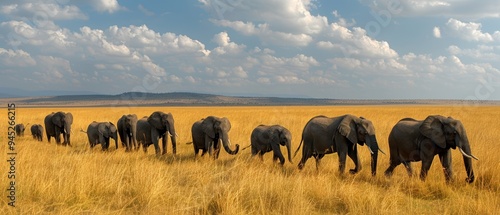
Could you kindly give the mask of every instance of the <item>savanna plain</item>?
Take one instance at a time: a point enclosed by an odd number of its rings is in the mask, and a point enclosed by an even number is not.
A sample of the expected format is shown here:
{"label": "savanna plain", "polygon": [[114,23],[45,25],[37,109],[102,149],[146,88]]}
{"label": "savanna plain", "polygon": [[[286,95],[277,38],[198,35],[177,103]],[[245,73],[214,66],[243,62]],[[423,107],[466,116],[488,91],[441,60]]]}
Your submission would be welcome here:
{"label": "savanna plain", "polygon": [[[16,168],[17,197],[15,208],[8,206],[7,191],[8,184],[7,141],[7,110],[3,113],[4,119],[0,124],[1,156],[3,161],[0,169],[1,207],[2,214],[500,214],[500,127],[497,121],[500,117],[500,106],[420,106],[347,106],[231,107],[104,107],[16,108],[16,123],[29,124],[24,137],[16,138],[17,159]],[[299,144],[303,128],[307,121],[316,115],[337,116],[348,113],[370,119],[375,127],[379,146],[387,155],[379,154],[377,176],[372,176],[370,172],[370,154],[367,146],[357,146],[363,167],[360,173],[339,175],[337,154],[325,155],[317,172],[314,159],[310,158],[301,172],[296,168],[301,156],[300,150],[292,164],[286,161],[283,167],[272,162],[272,153],[266,153],[263,162],[251,156],[250,149],[242,150],[236,155],[229,155],[222,149],[218,160],[205,156],[194,159],[193,145],[185,144],[191,141],[191,126],[195,121],[210,115],[227,117],[233,125],[229,134],[233,150],[236,143],[243,147],[250,145],[250,134],[255,127],[261,124],[280,124],[292,131],[292,154]],[[402,165],[398,166],[391,178],[386,178],[383,173],[389,164],[389,150],[387,138],[392,127],[401,119],[407,117],[421,119],[434,114],[449,116],[461,120],[467,130],[472,152],[480,161],[472,161],[476,179],[471,185],[465,182],[466,174],[462,156],[458,150],[453,150],[454,181],[446,184],[439,158],[435,158],[426,181],[422,181],[417,177],[410,178]],[[79,131],[93,121],[110,121],[114,123],[124,114],[135,113],[139,118],[149,115],[154,111],[170,112],[174,115],[176,131],[178,135],[177,154],[173,155],[170,139],[168,143],[167,154],[157,157],[152,145],[146,154],[142,150],[126,153],[120,142],[116,150],[112,140],[109,152],[102,152],[100,146],[90,149],[86,135]],[[71,137],[72,147],[57,146],[54,141],[48,144],[45,133],[43,142],[33,141],[29,128],[33,123],[42,124],[46,115],[55,111],[71,112],[74,117]],[[420,163],[414,163],[415,175],[420,169]],[[353,162],[348,158],[347,168],[353,168]],[[282,151],[286,155],[286,148],[282,147]]]}

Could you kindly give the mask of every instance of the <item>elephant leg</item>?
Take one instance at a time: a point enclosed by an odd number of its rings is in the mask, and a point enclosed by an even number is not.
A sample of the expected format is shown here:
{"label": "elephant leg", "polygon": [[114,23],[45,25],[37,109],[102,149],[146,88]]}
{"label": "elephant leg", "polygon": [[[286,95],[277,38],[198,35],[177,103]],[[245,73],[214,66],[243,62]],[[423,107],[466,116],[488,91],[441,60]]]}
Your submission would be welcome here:
{"label": "elephant leg", "polygon": [[310,151],[309,147],[306,147],[306,143],[304,140],[304,147],[302,152],[302,156],[301,160],[298,165],[298,169],[301,170],[302,170],[307,160],[312,156]]}
{"label": "elephant leg", "polygon": [[425,180],[427,175],[428,171],[429,170],[432,163],[434,157],[433,156],[428,159],[422,159],[422,165],[420,174],[420,178],[421,180]]}
{"label": "elephant leg", "polygon": [[274,164],[278,159],[279,161],[281,166],[283,166],[285,161],[284,157],[279,155],[274,154],[273,156],[273,160]]}
{"label": "elephant leg", "polygon": [[324,156],[324,154],[320,154],[315,156],[316,165],[316,169],[318,172],[321,165],[321,160]]}
{"label": "elephant leg", "polygon": [[384,173],[386,177],[388,177],[392,176],[394,170],[397,166],[401,164],[401,162],[398,158],[397,160],[391,159],[390,161],[390,165],[386,170]]}
{"label": "elephant leg", "polygon": [[163,135],[162,138],[162,150],[163,148],[162,152],[162,156],[163,155],[167,153],[167,140],[166,135]]}
{"label": "elephant leg", "polygon": [[152,141],[155,148],[155,154],[158,155],[160,154],[160,150],[159,143],[158,144],[159,140],[159,136],[153,136],[152,134]]}
{"label": "elephant leg", "polygon": [[205,150],[208,150],[208,153],[211,158],[213,155],[213,140],[207,135],[205,135],[205,143],[204,152],[202,153],[202,157],[204,153],[205,155]]}
{"label": "elephant leg", "polygon": [[265,153],[262,151],[259,152],[259,157],[261,161],[263,161],[263,157]]}
{"label": "elephant leg", "polygon": [[346,151],[340,151],[339,149],[338,153],[339,159],[339,173],[342,174],[345,172],[346,161],[347,153]]}
{"label": "elephant leg", "polygon": [[148,145],[144,143],[141,145],[143,145],[143,149],[144,153],[147,153]]}
{"label": "elephant leg", "polygon": [[451,151],[452,150],[448,149],[449,150],[439,155],[439,160],[441,161],[441,165],[443,166],[444,177],[446,178],[446,181],[451,181],[451,180],[453,176],[453,171],[451,167]]}
{"label": "elephant leg", "polygon": [[125,137],[125,141],[122,141],[122,146],[125,147],[125,151],[128,152],[130,152],[130,138],[131,137],[127,136]]}
{"label": "elephant leg", "polygon": [[452,177],[453,176],[451,163],[452,163],[451,155],[451,151],[449,148],[446,152],[439,154],[440,161],[442,165],[445,177],[447,182],[451,181]]}
{"label": "elephant leg", "polygon": [[409,161],[404,161],[402,162],[405,167],[407,171],[407,173],[409,176],[410,177],[414,176],[413,175],[413,172],[411,162]]}
{"label": "elephant leg", "polygon": [[218,140],[215,142],[214,140],[214,157],[216,160],[219,156],[221,147],[220,149],[220,141]]}
{"label": "elephant leg", "polygon": [[284,165],[285,159],[282,153],[281,152],[279,143],[271,143],[271,147],[276,161],[276,159],[279,159],[280,160],[280,164],[283,165]]}
{"label": "elephant leg", "polygon": [[348,156],[351,158],[355,165],[355,167],[354,169],[350,169],[349,171],[351,174],[355,174],[359,172],[360,171],[362,167],[361,166],[361,162],[359,160],[358,154],[357,147],[355,144],[353,147],[349,147],[348,150]]}
{"label": "elephant leg", "polygon": [[346,159],[349,148],[348,145],[350,143],[348,139],[343,136],[339,134],[337,134],[336,136],[335,134],[334,140],[335,144],[339,159],[339,173],[342,174],[345,172]]}
{"label": "elephant leg", "polygon": [[54,136],[56,143],[56,144],[60,144],[61,143],[60,140],[60,135],[61,135],[59,131],[58,132],[56,128],[55,136]]}

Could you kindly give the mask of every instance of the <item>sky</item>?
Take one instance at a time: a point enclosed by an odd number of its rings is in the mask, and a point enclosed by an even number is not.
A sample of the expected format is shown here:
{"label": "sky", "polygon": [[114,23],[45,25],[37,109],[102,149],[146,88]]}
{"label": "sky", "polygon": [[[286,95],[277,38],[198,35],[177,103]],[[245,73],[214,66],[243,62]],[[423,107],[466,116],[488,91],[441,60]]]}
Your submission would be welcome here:
{"label": "sky", "polygon": [[0,8],[0,86],[35,91],[41,90],[95,92],[101,94],[119,94],[125,92],[190,92],[226,95],[296,97],[346,99],[443,99],[500,100],[500,0],[335,0],[150,0],[146,1],[126,0],[1,0]]}

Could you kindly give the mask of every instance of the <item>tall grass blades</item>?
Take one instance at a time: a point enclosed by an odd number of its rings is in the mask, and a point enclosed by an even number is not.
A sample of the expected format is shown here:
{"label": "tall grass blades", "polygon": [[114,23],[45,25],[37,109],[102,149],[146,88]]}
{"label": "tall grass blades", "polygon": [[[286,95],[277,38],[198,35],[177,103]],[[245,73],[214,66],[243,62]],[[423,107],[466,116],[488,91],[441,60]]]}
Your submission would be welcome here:
{"label": "tall grass blades", "polygon": [[[5,163],[7,123],[0,123],[1,157],[3,161],[0,171],[0,185],[4,191],[0,198],[2,214],[348,214],[497,214],[500,210],[500,158],[498,154],[500,134],[497,121],[500,117],[500,107],[398,106],[312,106],[308,107],[169,107],[105,108],[17,108],[17,123],[43,124],[44,117],[54,111],[72,112],[74,119],[71,140],[73,147],[57,146],[54,141],[48,143],[45,134],[43,142],[33,140],[28,130],[25,137],[16,138],[17,153],[17,196],[16,208],[8,207],[6,195],[8,167]],[[386,178],[383,174],[389,163],[389,155],[379,154],[378,174],[372,178],[370,171],[370,156],[367,147],[358,147],[363,169],[356,175],[338,174],[338,158],[336,154],[326,154],[317,172],[313,159],[309,160],[302,171],[297,170],[300,154],[294,158],[294,165],[286,161],[283,167],[272,162],[272,153],[265,154],[263,163],[258,157],[252,158],[249,149],[241,151],[236,155],[229,155],[222,149],[219,159],[214,160],[206,156],[194,159],[193,145],[185,144],[191,141],[191,126],[195,121],[210,115],[227,117],[231,121],[232,127],[229,136],[233,145],[238,144],[244,147],[250,144],[250,134],[255,127],[261,124],[281,124],[292,132],[292,146],[294,151],[299,144],[303,127],[309,119],[317,115],[338,116],[348,113],[370,119],[375,127],[380,148],[389,153],[387,138],[392,127],[401,118],[410,117],[421,119],[433,114],[451,116],[462,121],[468,133],[472,151],[480,160],[472,162],[477,179],[472,185],[465,182],[466,174],[460,151],[453,150],[453,160],[454,180],[447,184],[438,158],[435,158],[426,181],[420,181],[418,177],[409,178],[403,166],[397,167],[392,178]],[[170,139],[166,155],[156,156],[154,150],[127,152],[120,142],[117,151],[113,145],[107,153],[102,151],[100,146],[90,149],[86,134],[80,132],[81,128],[85,129],[91,121],[110,121],[114,123],[124,114],[135,113],[140,118],[158,110],[173,114],[178,137],[177,155],[173,156]],[[414,163],[414,171],[420,171],[420,163]],[[353,162],[348,158],[347,168],[353,168]]]}

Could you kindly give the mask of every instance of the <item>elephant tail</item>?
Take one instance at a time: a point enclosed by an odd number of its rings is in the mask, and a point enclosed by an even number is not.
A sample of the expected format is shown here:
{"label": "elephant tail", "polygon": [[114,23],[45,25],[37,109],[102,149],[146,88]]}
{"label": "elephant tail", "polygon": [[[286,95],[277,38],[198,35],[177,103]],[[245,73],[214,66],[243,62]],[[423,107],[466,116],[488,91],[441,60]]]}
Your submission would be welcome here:
{"label": "elephant tail", "polygon": [[250,145],[247,146],[241,149],[244,150],[248,148],[252,146]]}
{"label": "elephant tail", "polygon": [[295,158],[295,157],[297,154],[303,142],[303,139],[301,139],[300,143],[294,154],[293,158]]}
{"label": "elephant tail", "polygon": [[187,142],[186,144],[188,145],[193,144],[192,140],[191,142]]}

